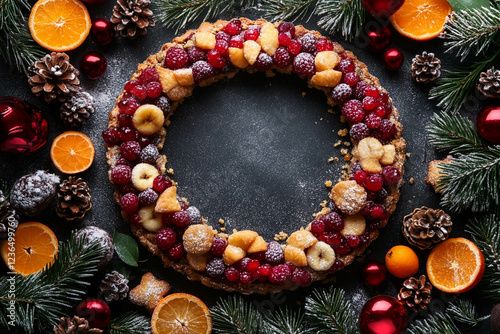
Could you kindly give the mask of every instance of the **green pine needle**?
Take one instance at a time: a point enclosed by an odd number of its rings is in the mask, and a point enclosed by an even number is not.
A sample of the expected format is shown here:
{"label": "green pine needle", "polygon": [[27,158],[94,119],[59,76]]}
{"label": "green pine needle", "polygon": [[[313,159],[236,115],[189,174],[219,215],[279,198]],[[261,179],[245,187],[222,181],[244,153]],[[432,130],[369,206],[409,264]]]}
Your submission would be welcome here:
{"label": "green pine needle", "polygon": [[448,314],[444,314],[440,312],[433,314],[429,314],[428,318],[423,320],[418,320],[411,324],[407,330],[407,333],[412,334],[444,334],[442,333],[451,334],[461,334],[461,332],[454,323],[452,319]]}
{"label": "green pine needle", "polygon": [[458,299],[453,303],[449,305],[446,311],[454,320],[463,324],[473,327],[482,321],[489,318],[489,316],[479,317],[476,310],[475,306],[471,302],[467,300]]}
{"label": "green pine needle", "polygon": [[267,334],[307,334],[314,333],[312,329],[306,329],[302,328],[303,320],[303,316],[304,316],[302,312],[294,312],[286,307],[275,312],[267,322],[267,326],[265,328]]}
{"label": "green pine needle", "polygon": [[142,334],[151,332],[150,318],[139,314],[136,312],[128,312],[116,318],[111,320],[109,326],[109,334]]}
{"label": "green pine needle", "polygon": [[308,15],[307,15],[312,5],[317,0],[263,0],[261,10],[265,13],[264,16],[269,19],[273,21],[287,21],[298,20],[303,19],[307,17],[306,22],[310,19],[312,12]]}
{"label": "green pine needle", "polygon": [[362,5],[361,0],[319,0],[314,13],[321,17],[318,22],[318,25],[332,35],[338,32],[340,32],[343,37],[350,41],[359,36],[366,16],[366,12]]}
{"label": "green pine needle", "polygon": [[476,245],[479,247],[483,254],[486,267],[482,282],[487,282],[482,286],[482,290],[485,299],[495,303],[500,303],[500,225],[498,216],[494,214],[488,214],[472,220],[467,224],[467,231],[471,236]]}
{"label": "green pine needle", "polygon": [[308,322],[314,331],[320,333],[332,333],[351,334],[358,333],[357,324],[357,318],[354,312],[351,308],[350,302],[345,299],[345,291],[331,287],[328,289],[317,290],[312,293],[312,297],[307,297],[305,306]]}
{"label": "green pine needle", "polygon": [[261,314],[252,306],[250,302],[245,301],[242,297],[233,295],[225,300],[219,300],[210,313],[213,320],[213,325],[217,333],[232,334],[258,334],[263,332],[263,322]]}

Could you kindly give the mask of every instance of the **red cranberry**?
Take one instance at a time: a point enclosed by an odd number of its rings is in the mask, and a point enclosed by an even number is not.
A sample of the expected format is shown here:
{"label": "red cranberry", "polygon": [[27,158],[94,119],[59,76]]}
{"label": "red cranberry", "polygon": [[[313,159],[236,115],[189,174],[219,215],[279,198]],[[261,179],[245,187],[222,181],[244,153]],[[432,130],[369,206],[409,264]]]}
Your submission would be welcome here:
{"label": "red cranberry", "polygon": [[153,181],[153,189],[158,192],[160,193],[171,186],[172,186],[172,181],[168,178],[164,177],[166,176],[158,175]]}
{"label": "red cranberry", "polygon": [[390,186],[397,184],[401,178],[401,174],[399,170],[396,168],[392,166],[386,166],[383,168],[382,175],[383,181],[385,185]]}
{"label": "red cranberry", "polygon": [[351,87],[355,86],[359,80],[359,76],[354,72],[348,72],[350,73],[346,73],[343,77],[343,82],[347,84]]}
{"label": "red cranberry", "polygon": [[288,46],[291,40],[291,37],[289,33],[287,32],[283,32],[285,33],[279,33],[278,38],[279,44],[283,46]]}
{"label": "red cranberry", "polygon": [[341,260],[337,259],[336,259],[333,264],[331,268],[329,269],[329,273],[332,273],[341,270],[345,267],[344,263]]}
{"label": "red cranberry", "polygon": [[239,280],[240,276],[240,274],[238,270],[233,267],[229,267],[225,269],[225,276],[229,282],[235,282]]}
{"label": "red cranberry", "polygon": [[317,219],[311,223],[311,231],[312,233],[317,235],[323,233],[325,230],[325,224],[323,220]]}
{"label": "red cranberry", "polygon": [[247,271],[251,272],[255,272],[259,267],[260,265],[258,260],[254,259],[250,259],[247,264],[246,267]]}
{"label": "red cranberry", "polygon": [[333,51],[334,47],[332,42],[329,40],[325,38],[320,38],[316,43],[316,47],[318,51],[318,52],[327,51]]}
{"label": "red cranberry", "polygon": [[206,55],[204,50],[198,47],[194,46],[192,47],[190,47],[187,52],[189,61],[189,65],[190,63],[191,65],[198,61],[202,60],[206,60]]}
{"label": "red cranberry", "polygon": [[359,123],[353,125],[350,130],[350,134],[351,138],[352,139],[356,142],[358,142],[365,138],[369,136],[370,132],[370,131],[367,125],[363,123]]}
{"label": "red cranberry", "polygon": [[211,277],[215,278],[223,276],[226,268],[224,262],[221,258],[216,258],[209,260],[206,266],[206,273]]}
{"label": "red cranberry", "polygon": [[299,40],[302,46],[302,52],[314,53],[317,51],[316,44],[316,36],[311,33],[305,33]]}
{"label": "red cranberry", "polygon": [[314,56],[308,53],[307,53],[301,52],[303,53],[300,53],[294,58],[293,63],[293,68],[294,72],[298,74],[300,77],[313,76],[315,73],[315,60]]}
{"label": "red cranberry", "polygon": [[138,210],[139,204],[138,199],[136,195],[132,193],[128,193],[123,196],[120,200],[121,209],[128,214],[132,214]]}
{"label": "red cranberry", "polygon": [[222,56],[227,57],[228,55],[229,42],[228,42],[224,40],[218,40],[216,43],[214,50],[218,51]]}
{"label": "red cranberry", "polygon": [[[365,123],[369,129],[377,129],[380,125],[382,120],[380,116],[379,116],[374,113],[370,113],[365,119]],[[368,97],[364,98],[367,99]]]}
{"label": "red cranberry", "polygon": [[139,77],[139,82],[143,85],[145,85],[151,82],[159,82],[159,76],[157,72],[156,68],[147,68],[145,69],[144,69]]}
{"label": "red cranberry", "polygon": [[221,68],[225,66],[226,62],[225,58],[222,56],[220,52],[214,49],[207,53],[207,59],[210,64],[211,65],[215,68]]}
{"label": "red cranberry", "polygon": [[340,71],[344,74],[355,71],[355,65],[352,59],[348,58],[340,61],[340,62],[338,65]]}
{"label": "red cranberry", "polygon": [[139,143],[136,141],[129,141],[122,143],[120,146],[120,151],[122,156],[126,159],[130,161],[134,161],[138,159],[140,154],[141,149]]}
{"label": "red cranberry", "polygon": [[342,237],[340,233],[336,232],[323,232],[319,237],[320,240],[328,244],[333,246],[335,245],[339,245],[341,241]]}
{"label": "red cranberry", "polygon": [[179,227],[184,227],[190,224],[190,217],[188,213],[185,211],[178,211],[173,214],[172,220],[173,224]]}
{"label": "red cranberry", "polygon": [[241,48],[243,48],[244,44],[244,40],[243,36],[239,35],[235,35],[237,36],[233,36],[230,41],[229,44],[230,47]]}
{"label": "red cranberry", "polygon": [[376,87],[370,86],[365,89],[365,95],[371,97],[375,97],[373,98],[379,97],[380,93],[378,89]]}
{"label": "red cranberry", "polygon": [[348,84],[344,83],[340,83],[332,89],[332,96],[333,100],[337,103],[342,104],[346,102],[350,99],[352,93],[352,89],[351,88]]}
{"label": "red cranberry", "polygon": [[358,247],[360,242],[358,236],[350,235],[346,235],[345,238],[349,247],[354,248]]}
{"label": "red cranberry", "polygon": [[295,270],[296,266],[290,262],[288,260],[286,263],[285,261],[285,266],[286,264],[289,268],[292,273],[294,270]]}
{"label": "red cranberry", "polygon": [[375,204],[372,200],[368,200],[363,208],[360,212],[362,215],[366,216],[370,216],[371,214],[371,212]]}
{"label": "red cranberry", "polygon": [[376,204],[378,205],[374,205],[371,211],[371,216],[374,218],[378,218],[382,219],[385,218],[386,214],[384,206],[380,204]]}
{"label": "red cranberry", "polygon": [[147,84],[146,87],[148,97],[152,98],[156,98],[160,96],[162,92],[162,87],[160,82],[154,81]]}
{"label": "red cranberry", "polygon": [[256,28],[250,28],[245,31],[244,36],[245,40],[257,40],[260,34],[259,30]]}
{"label": "red cranberry", "polygon": [[362,171],[359,171],[354,174],[354,178],[357,183],[361,185],[363,185],[367,178],[368,174],[364,171],[360,170]]}
{"label": "red cranberry", "polygon": [[223,31],[220,31],[215,35],[216,41],[222,40],[227,42],[228,43],[230,42],[231,36],[227,33]]}
{"label": "red cranberry", "polygon": [[296,55],[299,54],[302,48],[302,47],[301,43],[297,40],[291,40],[288,45],[288,50],[292,55]]}
{"label": "red cranberry", "polygon": [[241,272],[240,275],[240,282],[244,284],[248,284],[252,282],[253,281],[252,276],[249,272]]}
{"label": "red cranberry", "polygon": [[158,198],[158,193],[156,193],[153,189],[149,188],[141,192],[138,196],[139,202],[141,206],[146,206],[155,204]]}
{"label": "red cranberry", "polygon": [[169,250],[173,247],[176,242],[177,237],[176,232],[172,229],[167,227],[159,230],[156,235],[156,243],[159,249],[164,252]]}
{"label": "red cranberry", "polygon": [[288,32],[292,38],[293,37],[295,36],[295,27],[293,23],[289,22],[282,21],[278,26],[277,29],[279,33],[283,33]]}
{"label": "red cranberry", "polygon": [[123,165],[118,165],[112,169],[111,176],[112,179],[114,183],[119,184],[127,184],[131,179],[131,169],[129,166]]}
{"label": "red cranberry", "polygon": [[373,113],[378,116],[380,117],[384,117],[386,113],[385,107],[381,106],[378,106]]}
{"label": "red cranberry", "polygon": [[377,103],[375,99],[376,98],[374,98],[370,96],[366,96],[363,100],[363,108],[368,111],[374,110],[377,105]]}
{"label": "red cranberry", "polygon": [[193,75],[195,82],[199,82],[207,79],[213,76],[213,74],[214,74],[212,65],[206,61],[198,61],[192,65],[192,69]]}
{"label": "red cranberry", "polygon": [[213,256],[222,256],[227,246],[227,241],[224,239],[217,236],[214,236],[212,246],[210,252]]}
{"label": "red cranberry", "polygon": [[269,276],[269,280],[271,283],[280,284],[285,282],[291,279],[291,272],[289,268],[286,264],[281,264],[272,268],[271,272]]}
{"label": "red cranberry", "polygon": [[125,84],[124,88],[126,92],[131,93],[131,89],[137,85],[140,84],[139,80],[130,80]]}
{"label": "red cranberry", "polygon": [[141,100],[145,99],[148,95],[147,94],[147,90],[145,86],[141,85],[137,85],[132,88],[131,89],[131,93],[139,99]]}
{"label": "red cranberry", "polygon": [[164,66],[169,69],[173,70],[182,68],[188,65],[189,59],[187,52],[182,48],[178,47],[172,47],[167,50],[165,57]]}
{"label": "red cranberry", "polygon": [[328,231],[336,231],[336,232],[340,231],[344,228],[344,224],[343,219],[341,215],[335,212],[332,212],[328,214],[323,216],[322,215],[323,220],[325,223],[325,230]]}
{"label": "red cranberry", "polygon": [[359,123],[362,121],[365,116],[365,112],[364,112],[362,103],[360,101],[356,100],[348,100],[342,107],[342,113],[350,123],[354,124]]}
{"label": "red cranberry", "polygon": [[118,104],[119,109],[121,114],[133,115],[138,107],[140,106],[139,102],[133,97],[128,97],[130,98],[122,98]]}
{"label": "red cranberry", "polygon": [[177,243],[169,250],[167,256],[170,260],[175,262],[180,261],[183,257],[185,253],[182,243]]}
{"label": "red cranberry", "polygon": [[236,19],[237,20],[233,20],[226,25],[222,30],[232,36],[240,34],[241,30],[241,25],[242,25],[240,20]]}
{"label": "red cranberry", "polygon": [[255,61],[254,65],[257,70],[264,71],[270,69],[273,63],[272,58],[271,56],[266,53],[262,52],[258,55],[256,62]]}
{"label": "red cranberry", "polygon": [[383,181],[382,176],[381,174],[376,173],[368,176],[367,180],[365,182],[365,188],[371,191],[377,191],[381,189],[383,185]]}
{"label": "red cranberry", "polygon": [[264,264],[260,266],[259,266],[257,270],[258,275],[261,277],[266,277],[270,275],[272,268],[273,267],[269,264]]}
{"label": "red cranberry", "polygon": [[349,253],[351,250],[351,248],[347,242],[345,238],[342,238],[342,240],[340,244],[336,247],[335,248],[335,252],[342,255]]}
{"label": "red cranberry", "polygon": [[303,287],[309,285],[311,281],[311,276],[309,271],[303,267],[297,267],[293,272],[292,278],[292,282],[297,285]]}
{"label": "red cranberry", "polygon": [[111,147],[120,143],[120,132],[119,128],[115,127],[108,127],[107,129],[102,132],[102,135],[103,139],[107,146]]}
{"label": "red cranberry", "polygon": [[284,260],[284,252],[281,246],[278,242],[274,241],[268,243],[268,248],[265,254],[265,259],[268,263],[272,265],[276,265],[282,263]]}
{"label": "red cranberry", "polygon": [[275,65],[279,67],[285,67],[291,64],[292,62],[292,57],[288,50],[280,45],[273,56],[273,60]]}

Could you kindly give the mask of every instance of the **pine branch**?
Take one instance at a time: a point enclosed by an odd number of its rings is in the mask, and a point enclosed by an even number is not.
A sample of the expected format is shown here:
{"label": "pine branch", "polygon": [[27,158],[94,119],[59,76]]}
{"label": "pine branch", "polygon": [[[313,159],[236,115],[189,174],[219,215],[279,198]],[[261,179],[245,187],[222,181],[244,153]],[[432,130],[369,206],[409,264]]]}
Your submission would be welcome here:
{"label": "pine branch", "polygon": [[438,101],[437,106],[444,109],[446,111],[458,111],[468,98],[475,90],[480,73],[490,67],[496,62],[500,60],[500,47],[492,56],[484,60],[475,62],[467,67],[461,66],[457,67],[452,70],[447,70],[443,71],[443,75],[436,81],[436,86],[429,91],[429,98]]}
{"label": "pine branch", "polygon": [[267,324],[265,328],[267,334],[307,334],[314,333],[312,329],[306,329],[302,328],[303,320],[303,316],[304,316],[302,312],[294,312],[288,308],[285,307],[284,309],[280,309],[274,313],[268,321],[266,321]]}
{"label": "pine branch", "polygon": [[408,334],[444,334],[442,333],[451,334],[461,334],[461,332],[454,323],[452,319],[449,315],[438,312],[435,314],[429,314],[428,318],[423,320],[418,320],[411,324],[407,330]]}
{"label": "pine branch", "polygon": [[454,19],[448,20],[445,24],[446,33],[445,37],[446,41],[444,44],[447,48],[446,52],[455,53],[460,56],[462,62],[472,51],[476,56],[487,51],[490,47],[494,46],[498,47],[500,40],[498,39],[500,30],[500,11],[494,7],[490,8],[483,8],[477,9],[461,10],[454,13]]}
{"label": "pine branch", "polygon": [[121,316],[111,320],[109,326],[109,334],[139,334],[150,333],[151,329],[150,323],[150,319],[136,312],[127,312]]}
{"label": "pine branch", "polygon": [[257,334],[262,333],[264,327],[261,314],[248,302],[244,300],[241,296],[233,296],[225,300],[219,300],[211,312],[211,316],[213,319],[213,324],[214,328],[218,333],[231,334]]}
{"label": "pine branch", "polygon": [[307,22],[312,14],[312,11],[307,18],[307,15],[312,5],[317,0],[262,0],[262,8],[261,10],[265,12],[264,16],[269,19],[273,21],[291,21],[295,19],[298,20],[306,18]]}
{"label": "pine branch", "polygon": [[318,22],[318,25],[332,35],[338,32],[340,32],[344,38],[350,41],[359,35],[362,29],[364,21],[365,21],[366,13],[362,5],[361,0],[319,0],[314,13],[321,17]]}
{"label": "pine branch", "polygon": [[320,333],[330,333],[353,334],[358,332],[357,325],[357,318],[353,310],[352,311],[350,302],[345,299],[345,295],[344,290],[331,288],[327,289],[317,290],[313,292],[312,297],[307,297],[305,307],[306,311],[306,315],[313,330]]}
{"label": "pine branch", "polygon": [[446,311],[450,315],[452,319],[468,326],[473,327],[484,320],[488,319],[490,316],[479,317],[476,310],[474,305],[470,301],[459,299],[453,303],[449,305]]}
{"label": "pine branch", "polygon": [[473,123],[469,120],[459,114],[450,114],[442,112],[433,116],[430,123],[426,128],[429,142],[437,149],[452,154],[465,154],[480,151],[488,151],[491,149],[488,145],[478,134]]}
{"label": "pine branch", "polygon": [[482,291],[484,294],[484,298],[496,303],[500,303],[500,229],[499,218],[494,214],[489,214],[473,219],[468,223],[466,232],[470,234],[473,240],[482,252],[485,259],[485,264],[486,266],[483,278],[483,282],[488,282],[482,287]]}

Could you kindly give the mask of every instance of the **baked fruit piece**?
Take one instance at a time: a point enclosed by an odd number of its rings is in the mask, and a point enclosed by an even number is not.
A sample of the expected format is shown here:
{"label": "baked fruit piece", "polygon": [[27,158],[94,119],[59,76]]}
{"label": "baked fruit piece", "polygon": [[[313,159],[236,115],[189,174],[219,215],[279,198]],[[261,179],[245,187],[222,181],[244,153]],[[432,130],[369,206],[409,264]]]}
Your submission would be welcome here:
{"label": "baked fruit piece", "polygon": [[[206,286],[244,293],[266,293],[303,286],[320,280],[352,263],[378,235],[395,209],[399,196],[405,158],[405,145],[398,113],[386,91],[353,54],[318,33],[287,22],[271,23],[261,19],[254,21],[241,18],[202,24],[197,30],[190,30],[163,46],[161,50],[140,64],[116,102],[116,106],[110,113],[110,122],[103,135],[108,151],[109,178],[115,188],[115,199],[121,206],[123,216],[140,242],[153,253],[161,257],[165,265],[185,274],[190,280],[199,280]],[[236,231],[230,235],[220,233],[205,224],[198,209],[179,196],[175,182],[165,175],[166,157],[158,152],[163,146],[166,131],[161,124],[168,125],[170,116],[183,99],[191,95],[195,87],[208,85],[224,78],[231,78],[240,70],[296,74],[307,80],[310,86],[325,92],[328,105],[339,107],[350,126],[350,135],[353,146],[349,172],[331,191],[330,204],[324,206],[311,223],[292,233],[285,244],[267,242],[253,230]]]}

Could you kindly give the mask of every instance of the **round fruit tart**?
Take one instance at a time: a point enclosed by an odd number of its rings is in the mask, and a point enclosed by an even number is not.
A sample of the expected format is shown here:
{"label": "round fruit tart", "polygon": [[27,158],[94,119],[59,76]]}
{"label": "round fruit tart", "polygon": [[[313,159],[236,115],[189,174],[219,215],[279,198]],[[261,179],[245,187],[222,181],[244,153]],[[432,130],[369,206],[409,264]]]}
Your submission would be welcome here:
{"label": "round fruit tart", "polygon": [[[303,286],[320,280],[352,263],[378,235],[380,229],[385,226],[398,201],[405,157],[405,145],[398,113],[391,100],[376,78],[368,73],[367,67],[350,52],[316,32],[287,22],[271,23],[261,19],[255,21],[242,18],[229,21],[218,21],[214,24],[204,23],[196,30],[190,30],[166,45],[140,65],[117,99],[116,106],[110,113],[110,122],[103,135],[107,148],[107,161],[110,167],[109,178],[115,188],[115,200],[120,204],[123,216],[140,242],[153,253],[161,257],[164,264],[207,286],[245,293],[266,293]],[[330,200],[309,224],[291,233],[283,243],[265,241],[257,232],[251,230],[235,231],[231,234],[221,233],[208,225],[198,209],[179,196],[175,182],[165,175],[167,158],[158,152],[163,146],[170,115],[196,86],[205,86],[224,78],[232,78],[239,70],[289,73],[306,79],[310,86],[325,92],[328,104],[341,109],[343,118],[350,123],[349,133],[353,146],[348,174],[331,189]]]}

